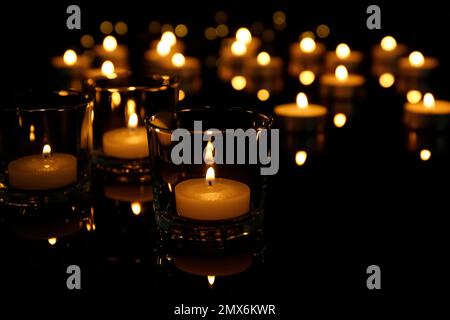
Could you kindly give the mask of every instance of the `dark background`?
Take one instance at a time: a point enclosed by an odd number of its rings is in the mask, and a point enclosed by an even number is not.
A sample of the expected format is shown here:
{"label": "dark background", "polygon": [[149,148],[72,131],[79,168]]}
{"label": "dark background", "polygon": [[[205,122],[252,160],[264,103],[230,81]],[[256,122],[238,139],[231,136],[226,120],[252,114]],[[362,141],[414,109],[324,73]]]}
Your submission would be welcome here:
{"label": "dark background", "polygon": [[[158,308],[163,314],[169,310],[164,303],[186,302],[205,303],[231,302],[278,304],[283,320],[313,312],[317,317],[342,315],[366,318],[375,315],[387,315],[389,309],[399,315],[423,308],[430,297],[437,307],[446,294],[439,294],[440,288],[445,290],[448,276],[448,229],[447,225],[449,164],[448,132],[443,134],[443,151],[434,153],[430,161],[421,163],[417,152],[406,151],[406,130],[400,121],[403,99],[392,89],[381,89],[368,73],[370,48],[388,33],[412,49],[438,58],[441,66],[433,80],[436,96],[448,99],[450,7],[448,2],[429,1],[423,2],[400,1],[378,2],[382,11],[382,30],[371,31],[366,28],[366,7],[372,3],[301,1],[262,1],[253,3],[241,1],[202,1],[178,2],[164,1],[88,2],[79,2],[82,12],[82,31],[70,31],[65,28],[67,2],[16,2],[4,9],[1,24],[2,77],[7,87],[53,84],[50,57],[61,54],[69,47],[79,47],[79,37],[88,32],[100,43],[99,22],[124,20],[130,31],[118,41],[130,45],[133,67],[137,68],[142,54],[152,37],[148,33],[147,24],[153,20],[174,25],[184,22],[189,28],[186,53],[203,59],[218,52],[220,41],[210,42],[203,37],[205,27],[215,26],[214,15],[217,10],[227,11],[230,35],[238,28],[259,21],[271,29],[273,12],[283,10],[287,17],[287,27],[276,34],[275,40],[263,46],[273,54],[287,58],[289,44],[297,40],[300,33],[326,22],[332,32],[325,42],[330,49],[342,41],[365,53],[368,95],[358,116],[341,130],[331,127],[326,131],[326,147],[323,152],[310,155],[304,167],[296,167],[292,157],[296,150],[282,150],[282,166],[269,191],[266,224],[264,263],[210,292],[203,282],[164,283],[164,274],[155,276],[153,264],[153,247],[145,231],[151,219],[129,226],[132,240],[124,240],[123,250],[134,250],[143,256],[142,265],[105,263],[98,245],[99,239],[83,238],[70,260],[88,266],[85,290],[76,293],[65,291],[64,251],[53,252],[48,260],[31,259],[30,267],[24,263],[28,244],[18,244],[5,235],[2,247],[2,264],[7,266],[0,279],[5,280],[4,292],[31,293],[31,301],[49,293],[67,301],[75,296],[92,297],[111,294],[128,307],[130,297],[137,297],[137,306],[148,308],[150,314]],[[263,104],[244,94],[237,94],[216,78],[215,70],[203,67],[205,88],[194,101],[201,104],[250,104],[269,109],[279,102],[292,101],[300,88],[295,79],[287,78],[286,91]],[[366,287],[366,267],[372,264],[380,265],[382,272],[382,291],[369,291]],[[163,288],[154,285],[162,281]]]}

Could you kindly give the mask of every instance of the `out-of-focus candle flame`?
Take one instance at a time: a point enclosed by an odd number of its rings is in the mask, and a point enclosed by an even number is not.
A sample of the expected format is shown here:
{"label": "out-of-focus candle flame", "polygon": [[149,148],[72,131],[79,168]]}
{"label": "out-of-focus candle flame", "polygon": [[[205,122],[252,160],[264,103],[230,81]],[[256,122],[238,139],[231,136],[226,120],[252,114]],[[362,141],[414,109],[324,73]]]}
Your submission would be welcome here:
{"label": "out-of-focus candle flame", "polygon": [[133,214],[137,216],[137,215],[141,214],[142,210],[142,208],[141,203],[137,202],[132,202],[131,205],[131,209],[133,213]]}
{"label": "out-of-focus candle flame", "polygon": [[214,182],[215,178],[215,172],[213,168],[211,167],[209,167],[206,173],[206,182],[211,185]]}
{"label": "out-of-focus candle flame", "polygon": [[208,276],[208,283],[211,289],[214,285],[214,282],[216,282],[216,276]]}
{"label": "out-of-focus candle flame", "polygon": [[265,66],[269,64],[271,60],[269,53],[263,51],[258,54],[257,59],[258,64],[262,66]]}
{"label": "out-of-focus candle flame", "polygon": [[314,51],[316,47],[316,43],[315,43],[314,39],[313,39],[309,37],[304,37],[300,42],[300,47],[301,51],[308,53],[310,53]]}
{"label": "out-of-focus candle flame", "polygon": [[29,138],[30,142],[34,142],[35,140],[35,129],[34,125],[31,124],[30,127],[30,131]]}
{"label": "out-of-focus candle flame", "polygon": [[214,156],[214,146],[212,142],[210,141],[209,140],[205,148],[205,152],[204,157],[205,163],[210,165],[215,163]]}
{"label": "out-of-focus candle flame", "polygon": [[409,60],[409,62],[412,66],[417,67],[423,66],[424,64],[425,59],[422,53],[418,51],[415,51],[411,53],[408,58]]}
{"label": "out-of-focus candle flame", "polygon": [[416,90],[411,90],[407,92],[407,101],[410,103],[415,104],[420,102],[422,98],[422,95],[420,91]]}
{"label": "out-of-focus candle flame", "polygon": [[104,50],[108,52],[112,52],[112,51],[116,50],[117,46],[117,41],[114,36],[108,35],[110,36],[106,36],[103,41],[103,46]]}
{"label": "out-of-focus candle flame", "polygon": [[245,77],[243,76],[234,76],[231,81],[231,84],[234,89],[239,91],[244,89],[246,87],[247,81]]}
{"label": "out-of-focus candle flame", "polygon": [[431,153],[428,149],[424,149],[420,151],[420,159],[423,161],[428,161],[431,157]]}
{"label": "out-of-focus candle flame", "polygon": [[381,41],[380,46],[381,44],[381,48],[385,51],[392,51],[397,47],[397,43],[395,39],[391,36],[385,36]]}
{"label": "out-of-focus candle flame", "polygon": [[348,76],[348,72],[346,67],[344,65],[340,65],[336,68],[335,72],[335,76],[339,81],[343,81],[347,80]]}
{"label": "out-of-focus candle flame", "polygon": [[315,79],[315,73],[309,70],[305,70],[299,73],[299,81],[304,85],[309,85],[313,83]]}
{"label": "out-of-focus candle flame", "polygon": [[243,42],[244,44],[248,44],[252,41],[252,37],[251,33],[248,29],[243,27],[244,28],[239,28],[236,33],[236,38],[239,42]]}
{"label": "out-of-focus candle flame", "polygon": [[336,54],[339,59],[344,59],[348,58],[351,52],[351,51],[348,45],[344,43],[340,43],[336,48]]}
{"label": "out-of-focus candle flame", "polygon": [[184,91],[180,89],[179,91],[179,95],[178,100],[180,101],[184,100],[186,95]]}
{"label": "out-of-focus candle flame", "polygon": [[303,166],[307,159],[307,152],[302,150],[301,151],[297,151],[295,157],[295,161],[298,166]]}
{"label": "out-of-focus candle flame", "polygon": [[121,102],[121,96],[120,92],[116,91],[113,91],[111,95],[111,105],[112,109],[113,109],[119,106]]}
{"label": "out-of-focus candle flame", "polygon": [[384,74],[380,75],[379,80],[380,85],[384,88],[388,88],[392,86],[394,84],[395,80],[395,78],[393,74],[389,73],[382,73]]}
{"label": "out-of-focus candle flame", "polygon": [[104,61],[101,67],[101,70],[102,74],[108,77],[110,77],[115,74],[115,69],[114,65],[111,61],[107,60],[108,61]]}
{"label": "out-of-focus candle flame", "polygon": [[47,158],[51,156],[51,146],[49,144],[45,144],[42,151],[42,154],[44,158]]}
{"label": "out-of-focus candle flame", "polygon": [[56,244],[57,240],[57,239],[55,236],[54,238],[50,238],[48,239],[48,243],[53,246],[54,245]]}
{"label": "out-of-focus candle flame", "polygon": [[435,101],[434,96],[430,93],[426,93],[425,95],[424,93],[423,102],[425,107],[428,108],[434,108],[435,106]]}
{"label": "out-of-focus candle flame", "polygon": [[176,37],[174,33],[170,31],[167,31],[163,33],[161,37],[161,41],[160,42],[166,43],[171,47],[173,47],[176,43]]}
{"label": "out-of-focus candle flame", "polygon": [[167,56],[170,52],[171,51],[171,47],[169,43],[167,43],[169,42],[159,41],[156,48],[157,53],[161,56]]}
{"label": "out-of-focus candle flame", "polygon": [[234,41],[231,47],[231,51],[233,55],[237,56],[241,56],[247,53],[247,47],[245,43],[240,41]]}
{"label": "out-of-focus candle flame", "polygon": [[136,113],[132,113],[129,117],[128,122],[128,128],[132,129],[137,127],[138,125],[138,117]]}
{"label": "out-of-focus candle flame", "polygon": [[75,51],[70,49],[68,50],[66,50],[63,56],[63,60],[64,62],[67,66],[71,66],[75,64],[77,61],[77,55]]}
{"label": "out-of-focus candle flame", "polygon": [[258,90],[257,94],[257,98],[261,101],[265,101],[269,99],[270,97],[270,92],[266,89],[262,89]]}
{"label": "out-of-focus candle flame", "polygon": [[183,54],[181,53],[177,53],[173,55],[171,60],[172,64],[176,67],[180,67],[184,66],[185,62],[185,58]]}
{"label": "out-of-focus candle flame", "polygon": [[342,113],[339,113],[335,115],[333,120],[334,124],[337,128],[341,128],[346,125],[347,119],[346,115]]}
{"label": "out-of-focus candle flame", "polygon": [[306,94],[302,92],[301,92],[297,94],[296,101],[297,106],[301,109],[304,109],[308,107],[308,100]]}

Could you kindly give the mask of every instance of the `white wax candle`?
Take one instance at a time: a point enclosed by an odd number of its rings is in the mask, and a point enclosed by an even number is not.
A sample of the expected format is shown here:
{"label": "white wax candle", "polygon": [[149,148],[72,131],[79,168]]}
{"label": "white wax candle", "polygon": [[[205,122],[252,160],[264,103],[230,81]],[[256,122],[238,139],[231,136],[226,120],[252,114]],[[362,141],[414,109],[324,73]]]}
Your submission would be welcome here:
{"label": "white wax candle", "polygon": [[[207,179],[199,178],[186,180],[176,185],[175,187],[176,209],[179,215],[188,218],[198,220],[219,220],[232,219],[243,215],[249,212],[250,208],[250,188],[245,184],[234,180],[221,178],[214,179],[214,171],[210,168],[207,174]],[[212,170],[212,179],[208,179],[209,171]]]}
{"label": "white wax candle", "polygon": [[146,128],[142,127],[137,127],[138,120],[137,115],[134,113],[129,117],[128,128],[122,128],[116,129],[106,132],[103,136],[103,153],[107,156],[123,159],[135,159],[148,157],[149,153]]}
{"label": "white wax candle", "polygon": [[45,145],[43,151],[43,155],[33,155],[22,157],[13,161],[8,164],[8,172],[10,185],[15,188],[29,190],[43,190],[59,188],[65,186],[75,183],[77,179],[77,158],[69,154],[59,153],[51,154],[51,149],[49,145]]}
{"label": "white wax candle", "polygon": [[414,129],[437,129],[435,130],[447,129],[450,125],[450,102],[442,100],[435,100],[432,94],[428,93],[424,95],[424,99],[422,102],[414,104],[410,103],[405,104],[404,108],[405,112],[405,123],[410,127]]}

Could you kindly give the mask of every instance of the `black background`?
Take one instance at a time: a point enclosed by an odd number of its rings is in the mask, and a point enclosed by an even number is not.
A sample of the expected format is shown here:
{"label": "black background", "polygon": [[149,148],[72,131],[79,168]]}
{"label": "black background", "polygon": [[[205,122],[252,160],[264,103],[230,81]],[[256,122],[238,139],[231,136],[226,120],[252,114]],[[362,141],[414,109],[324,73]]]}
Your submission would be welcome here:
{"label": "black background", "polygon": [[[330,126],[326,133],[326,148],[323,153],[312,154],[303,168],[295,166],[292,150],[283,150],[280,173],[272,178],[266,220],[264,263],[210,292],[204,280],[193,285],[171,283],[162,289],[154,283],[164,283],[164,274],[155,276],[152,237],[145,231],[152,228],[151,216],[143,218],[141,222],[127,225],[131,240],[127,238],[118,246],[130,255],[142,255],[142,262],[139,266],[129,263],[108,264],[103,260],[100,236],[79,235],[69,259],[61,248],[49,253],[48,259],[25,258],[34,245],[9,238],[7,224],[3,226],[1,261],[5,268],[0,277],[3,282],[0,291],[25,293],[26,301],[56,295],[65,302],[76,296],[92,298],[112,294],[129,307],[129,298],[134,296],[150,315],[157,309],[164,314],[172,310],[163,303],[213,303],[228,302],[277,304],[283,320],[311,311],[318,316],[342,315],[366,318],[375,314],[385,315],[392,307],[399,315],[423,307],[427,298],[436,296],[435,305],[445,296],[438,291],[446,288],[448,244],[448,207],[449,149],[434,155],[429,162],[421,162],[417,154],[406,151],[406,131],[401,122],[401,110],[404,99],[392,89],[381,89],[369,74],[370,48],[386,34],[393,34],[398,41],[439,59],[440,67],[433,81],[436,95],[448,99],[450,7],[448,3],[435,1],[417,2],[395,1],[378,3],[382,11],[382,29],[373,31],[366,28],[366,9],[371,3],[300,1],[263,1],[259,2],[215,1],[170,2],[166,1],[86,2],[79,2],[82,12],[82,31],[70,31],[65,28],[67,2],[16,2],[2,10],[1,30],[2,74],[4,88],[53,84],[50,57],[61,54],[69,47],[78,47],[80,35],[91,33],[98,43],[102,38],[98,25],[104,20],[128,22],[129,32],[118,41],[130,45],[133,67],[138,67],[141,55],[152,37],[146,29],[151,20],[174,24],[183,23],[189,27],[189,34],[184,40],[187,44],[187,54],[203,58],[217,54],[220,41],[210,42],[203,37],[205,27],[215,26],[214,13],[221,9],[228,13],[230,32],[259,20],[271,28],[273,11],[282,10],[287,14],[287,27],[276,34],[274,42],[263,46],[273,54],[287,58],[289,44],[297,40],[300,33],[325,22],[332,30],[325,42],[330,49],[342,41],[365,53],[368,95],[358,116],[341,130]],[[201,95],[192,99],[195,104],[242,105],[269,109],[279,102],[292,101],[300,88],[298,80],[286,77],[286,91],[263,104],[243,93],[235,94],[229,86],[218,81],[214,70],[203,67],[205,86]],[[76,293],[65,290],[65,264],[68,260],[86,266],[88,278],[83,283],[84,290]],[[382,291],[369,291],[366,287],[366,267],[372,264],[380,265],[382,273]],[[311,94],[317,100],[313,87]]]}

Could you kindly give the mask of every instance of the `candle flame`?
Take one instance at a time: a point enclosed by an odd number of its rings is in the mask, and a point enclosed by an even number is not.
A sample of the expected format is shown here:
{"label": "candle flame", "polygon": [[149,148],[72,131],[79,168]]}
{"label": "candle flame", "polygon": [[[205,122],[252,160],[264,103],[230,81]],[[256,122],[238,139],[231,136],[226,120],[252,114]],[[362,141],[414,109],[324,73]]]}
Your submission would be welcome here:
{"label": "candle flame", "polygon": [[208,275],[207,278],[208,282],[210,287],[213,287],[215,282],[215,276],[213,275]]}
{"label": "candle flame", "polygon": [[138,202],[134,202],[132,203],[131,204],[131,209],[133,213],[133,214],[137,216],[138,215],[142,212],[142,207],[140,203]]}
{"label": "candle flame", "polygon": [[246,87],[247,83],[247,81],[245,77],[243,76],[234,76],[231,81],[231,84],[234,89],[239,91],[244,89]]}
{"label": "candle flame", "polygon": [[234,41],[231,47],[231,51],[233,55],[237,56],[241,56],[247,53],[247,47],[245,43],[240,41]]}
{"label": "candle flame", "polygon": [[63,60],[66,65],[71,66],[75,64],[77,60],[77,55],[75,51],[73,50],[66,50],[63,56]]}
{"label": "candle flame", "polygon": [[45,144],[43,148],[43,149],[42,153],[44,158],[48,158],[51,154],[51,146],[49,144]]}
{"label": "candle flame", "polygon": [[184,66],[185,62],[185,58],[183,54],[181,53],[177,53],[173,55],[171,60],[172,64],[176,67],[180,67]]}
{"label": "candle flame", "polygon": [[394,83],[395,82],[395,78],[393,74],[389,73],[384,73],[380,75],[379,80],[380,85],[384,88],[388,88],[391,87]]}
{"label": "candle flame", "polygon": [[351,52],[351,51],[348,45],[344,43],[340,43],[336,48],[336,54],[339,59],[344,59],[348,58]]}
{"label": "candle flame", "polygon": [[138,126],[138,117],[136,113],[132,113],[129,117],[128,122],[128,128],[134,129],[135,128]]}
{"label": "candle flame", "polygon": [[258,90],[257,94],[257,98],[261,101],[265,101],[269,99],[270,97],[270,92],[266,89],[262,89]]}
{"label": "candle flame", "polygon": [[309,85],[313,83],[315,79],[315,75],[313,71],[307,70],[303,70],[299,75],[299,81],[304,85]]}
{"label": "candle flame", "polygon": [[213,168],[211,167],[209,167],[206,174],[206,181],[208,184],[212,184],[213,181],[214,183],[215,177],[215,172]]}
{"label": "candle flame", "polygon": [[238,41],[243,43],[247,45],[248,44],[252,41],[252,36],[250,31],[246,28],[242,27],[243,28],[239,28],[236,33],[236,38]]}
{"label": "candle flame", "polygon": [[397,47],[397,43],[395,39],[391,36],[385,36],[381,41],[380,46],[381,44],[381,48],[385,51],[392,51]]}
{"label": "candle flame", "polygon": [[309,37],[304,37],[300,42],[300,48],[303,52],[310,53],[314,51],[316,47],[316,43],[315,43],[314,39],[313,39]]}
{"label": "candle flame", "polygon": [[170,31],[167,31],[163,33],[161,37],[161,41],[160,42],[166,43],[170,46],[168,47],[173,47],[176,43],[176,37],[174,33]]}
{"label": "candle flame", "polygon": [[301,109],[303,109],[307,108],[308,104],[308,100],[306,94],[302,92],[299,92],[296,98],[296,102],[297,106]]}
{"label": "candle flame", "polygon": [[410,103],[414,104],[419,103],[422,98],[422,95],[420,91],[416,90],[411,90],[407,92],[407,101]]}
{"label": "candle flame", "polygon": [[257,61],[259,65],[264,66],[268,65],[270,63],[271,59],[270,54],[264,51],[262,52],[260,52],[257,57]]}
{"label": "candle flame", "polygon": [[307,152],[302,150],[300,151],[298,151],[295,156],[295,161],[298,166],[302,166],[306,161],[307,157]]}
{"label": "candle flame", "polygon": [[120,92],[116,91],[113,91],[111,95],[111,108],[113,109],[119,106],[121,102],[121,96]]}
{"label": "candle flame", "polygon": [[341,128],[346,124],[347,120],[347,119],[346,115],[342,113],[339,113],[335,115],[333,120],[334,124],[337,128]]}
{"label": "candle flame", "polygon": [[210,165],[215,163],[214,156],[214,146],[212,142],[210,141],[209,140],[205,148],[205,152],[204,157],[205,163]]}
{"label": "candle flame", "polygon": [[129,117],[134,113],[136,113],[136,104],[134,100],[130,98],[127,102],[126,111],[127,116]]}
{"label": "candle flame", "polygon": [[336,68],[335,73],[335,75],[338,80],[342,81],[347,80],[348,76],[348,73],[347,69],[344,65],[340,65]]}
{"label": "candle flame", "polygon": [[423,102],[425,107],[428,108],[434,108],[435,104],[435,100],[433,95],[430,93],[426,93],[423,98]]}
{"label": "candle flame", "polygon": [[54,245],[56,244],[57,240],[57,239],[55,236],[54,238],[50,238],[48,239],[48,243],[53,246]]}
{"label": "candle flame", "polygon": [[171,47],[169,43],[161,40],[161,41],[158,42],[156,49],[157,53],[161,56],[166,56],[170,53],[171,49]]}
{"label": "candle flame", "polygon": [[101,67],[101,70],[102,74],[109,78],[115,74],[115,69],[114,65],[111,61],[107,60],[108,61],[104,61]]}
{"label": "candle flame", "polygon": [[420,157],[422,161],[428,161],[431,157],[431,153],[428,149],[424,149],[420,151]]}
{"label": "candle flame", "polygon": [[411,65],[415,67],[419,67],[424,65],[424,57],[422,53],[418,51],[415,51],[411,53],[408,58]]}
{"label": "candle flame", "polygon": [[112,52],[112,51],[116,50],[117,46],[117,41],[114,36],[108,35],[110,36],[106,36],[103,41],[103,46],[104,50],[108,52]]}

